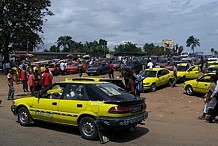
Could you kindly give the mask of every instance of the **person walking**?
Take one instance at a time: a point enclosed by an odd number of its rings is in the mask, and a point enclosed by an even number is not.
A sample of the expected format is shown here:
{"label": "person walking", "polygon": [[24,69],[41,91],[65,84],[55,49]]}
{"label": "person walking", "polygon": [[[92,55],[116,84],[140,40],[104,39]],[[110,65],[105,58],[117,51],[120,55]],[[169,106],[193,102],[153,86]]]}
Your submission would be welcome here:
{"label": "person walking", "polygon": [[110,69],[109,74],[109,78],[115,79],[114,78],[114,63],[113,65],[112,61],[110,61],[109,66]]}
{"label": "person walking", "polygon": [[27,81],[28,79],[26,70],[26,66],[24,65],[22,70],[21,73],[21,79],[23,86],[23,90],[24,92],[28,92],[28,85]]}
{"label": "person walking", "polygon": [[148,59],[147,67],[150,69],[152,69],[154,65],[151,60],[152,59]]}
{"label": "person walking", "polygon": [[177,81],[177,64],[174,64],[173,71],[174,80],[173,81],[171,87],[175,87],[177,85],[175,85]]}
{"label": "person walking", "polygon": [[14,75],[14,74],[13,70],[9,70],[9,73],[7,74],[8,84],[9,89],[8,94],[7,100],[8,99],[9,100],[13,100],[14,98],[14,94],[15,90],[13,84],[14,86],[13,82],[15,82]]}

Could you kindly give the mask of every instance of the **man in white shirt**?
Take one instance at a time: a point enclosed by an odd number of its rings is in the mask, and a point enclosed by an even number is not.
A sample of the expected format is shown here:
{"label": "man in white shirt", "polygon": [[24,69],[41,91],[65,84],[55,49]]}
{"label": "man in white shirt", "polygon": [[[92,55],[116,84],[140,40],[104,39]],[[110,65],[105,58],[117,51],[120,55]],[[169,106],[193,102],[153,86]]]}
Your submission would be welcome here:
{"label": "man in white shirt", "polygon": [[150,59],[149,60],[147,66],[149,69],[153,68],[154,65]]}

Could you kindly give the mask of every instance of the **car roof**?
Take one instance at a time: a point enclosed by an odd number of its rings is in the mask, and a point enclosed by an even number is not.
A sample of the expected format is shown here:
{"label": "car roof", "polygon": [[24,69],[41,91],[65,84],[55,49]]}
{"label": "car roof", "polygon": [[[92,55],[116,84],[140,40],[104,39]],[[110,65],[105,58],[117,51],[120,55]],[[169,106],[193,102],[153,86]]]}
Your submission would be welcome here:
{"label": "car roof", "polygon": [[211,65],[209,66],[207,67],[209,68],[218,68],[218,65]]}
{"label": "car roof", "polygon": [[166,68],[156,67],[154,68],[146,69],[144,70],[157,71],[164,69],[167,70]]}
{"label": "car roof", "polygon": [[82,84],[106,84],[107,83],[108,85],[108,82],[100,82],[92,81],[82,80],[84,81],[78,80],[77,81],[67,80],[65,79],[64,81],[60,81],[56,83],[69,83]]}
{"label": "car roof", "polygon": [[177,66],[187,66],[189,64],[187,63],[181,63],[177,64]]}
{"label": "car roof", "polygon": [[[77,77],[70,80],[77,81],[99,81],[97,82],[102,81],[104,82],[105,81],[117,81],[118,80],[123,81],[120,79],[116,79],[106,78],[92,77]],[[67,77],[66,80],[68,80]]]}

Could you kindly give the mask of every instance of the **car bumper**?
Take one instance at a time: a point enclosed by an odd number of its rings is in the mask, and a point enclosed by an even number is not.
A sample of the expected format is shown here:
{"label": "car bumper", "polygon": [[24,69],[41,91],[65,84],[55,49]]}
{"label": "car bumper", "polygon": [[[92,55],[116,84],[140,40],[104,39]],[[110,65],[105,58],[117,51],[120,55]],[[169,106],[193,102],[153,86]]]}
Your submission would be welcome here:
{"label": "car bumper", "polygon": [[102,130],[111,129],[113,130],[126,129],[130,127],[134,126],[140,123],[148,117],[148,112],[143,112],[143,113],[135,115],[129,117],[119,118],[114,118],[100,117],[96,119],[96,122],[100,129]]}
{"label": "car bumper", "polygon": [[143,90],[150,90],[151,86],[149,85],[143,85]]}
{"label": "car bumper", "polygon": [[16,111],[17,106],[13,105],[12,104],[11,109],[12,112],[15,116],[17,114]]}

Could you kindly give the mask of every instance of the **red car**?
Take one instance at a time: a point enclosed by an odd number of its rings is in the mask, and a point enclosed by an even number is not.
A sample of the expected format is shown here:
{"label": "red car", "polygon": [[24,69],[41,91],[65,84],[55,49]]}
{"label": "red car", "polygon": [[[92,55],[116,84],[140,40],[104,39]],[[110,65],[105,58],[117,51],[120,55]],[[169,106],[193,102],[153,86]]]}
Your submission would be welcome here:
{"label": "red car", "polygon": [[60,65],[55,63],[50,63],[48,66],[49,71],[52,72],[53,75],[55,76],[59,74],[60,74]]}
{"label": "red car", "polygon": [[[78,67],[79,63],[75,61],[73,61],[67,65],[66,70],[67,74],[79,73],[78,72]],[[87,71],[86,70],[86,66],[87,65],[83,64],[82,69],[83,72]]]}

